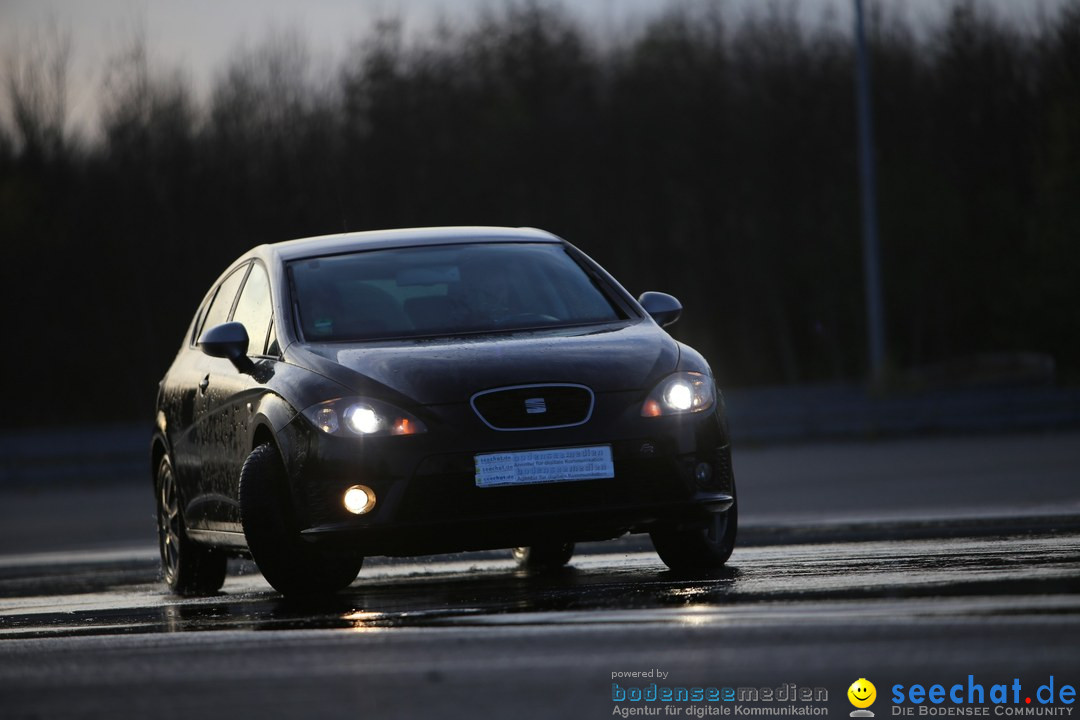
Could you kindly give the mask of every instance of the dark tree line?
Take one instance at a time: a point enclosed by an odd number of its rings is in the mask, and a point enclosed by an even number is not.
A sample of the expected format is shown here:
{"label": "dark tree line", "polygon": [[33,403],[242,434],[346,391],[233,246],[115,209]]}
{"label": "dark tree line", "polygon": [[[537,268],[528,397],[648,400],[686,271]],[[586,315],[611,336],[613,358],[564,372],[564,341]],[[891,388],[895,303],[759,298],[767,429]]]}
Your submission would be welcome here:
{"label": "dark tree line", "polygon": [[[99,91],[101,137],[82,141],[64,133],[66,44],[55,34],[51,51],[10,55],[4,80],[13,119],[0,131],[0,269],[8,326],[4,380],[10,407],[3,424],[146,416],[154,390],[199,299],[226,262],[253,245],[309,235],[388,227],[445,224],[531,225],[558,232],[606,265],[635,293],[652,288],[676,293],[687,308],[676,334],[706,352],[729,385],[851,380],[865,373],[865,340],[854,129],[853,51],[846,28],[807,28],[777,9],[735,24],[711,9],[671,11],[621,42],[599,42],[556,7],[528,2],[478,19],[469,31],[448,31],[408,44],[393,23],[379,27],[332,72],[320,71],[303,44],[285,33],[238,53],[219,73],[207,99],[198,100],[180,73],[161,71],[138,41],[115,58]],[[1080,377],[1080,9],[1074,1],[1033,29],[1016,30],[969,3],[957,4],[939,27],[917,31],[880,12],[870,25],[890,362],[897,370],[985,352],[1034,351],[1052,355],[1066,381]]]}

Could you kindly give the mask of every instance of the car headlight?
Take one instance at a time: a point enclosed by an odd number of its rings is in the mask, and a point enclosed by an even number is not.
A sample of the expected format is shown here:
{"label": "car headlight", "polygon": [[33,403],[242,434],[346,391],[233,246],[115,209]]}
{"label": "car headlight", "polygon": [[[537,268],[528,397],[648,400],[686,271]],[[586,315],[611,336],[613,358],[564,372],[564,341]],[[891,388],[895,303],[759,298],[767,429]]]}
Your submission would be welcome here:
{"label": "car headlight", "polygon": [[385,402],[364,398],[342,398],[318,404],[304,410],[302,414],[314,425],[327,434],[342,436],[365,436],[410,435],[428,432],[424,423],[411,414]]}
{"label": "car headlight", "polygon": [[701,412],[712,408],[716,401],[716,391],[712,378],[701,373],[691,372],[683,372],[671,375],[660,382],[648,396],[642,406],[641,413],[642,417],[655,417],[667,415]]}

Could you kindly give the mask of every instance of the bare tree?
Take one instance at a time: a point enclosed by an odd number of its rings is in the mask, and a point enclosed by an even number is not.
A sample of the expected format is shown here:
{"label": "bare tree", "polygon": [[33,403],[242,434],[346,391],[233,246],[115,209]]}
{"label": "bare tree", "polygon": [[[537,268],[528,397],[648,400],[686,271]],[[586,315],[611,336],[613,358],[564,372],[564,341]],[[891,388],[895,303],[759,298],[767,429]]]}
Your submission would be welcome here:
{"label": "bare tree", "polygon": [[34,31],[29,38],[16,38],[4,60],[4,82],[16,145],[25,153],[52,156],[58,154],[64,147],[67,135],[68,105],[68,74],[70,66],[72,46],[70,32],[61,28],[55,21],[51,21]]}

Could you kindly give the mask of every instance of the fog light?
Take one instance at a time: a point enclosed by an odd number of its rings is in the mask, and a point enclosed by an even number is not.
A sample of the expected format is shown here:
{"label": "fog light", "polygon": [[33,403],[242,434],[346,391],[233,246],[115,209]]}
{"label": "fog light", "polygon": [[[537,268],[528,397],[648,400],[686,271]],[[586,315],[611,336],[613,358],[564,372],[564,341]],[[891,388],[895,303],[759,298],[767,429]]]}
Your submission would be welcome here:
{"label": "fog light", "polygon": [[713,474],[712,466],[708,463],[703,462],[696,465],[695,474],[697,480],[702,483],[707,482],[712,478]]}
{"label": "fog light", "polygon": [[370,511],[375,505],[376,500],[374,491],[366,486],[358,485],[354,485],[346,490],[343,497],[343,502],[346,509],[351,513],[358,515],[364,514]]}

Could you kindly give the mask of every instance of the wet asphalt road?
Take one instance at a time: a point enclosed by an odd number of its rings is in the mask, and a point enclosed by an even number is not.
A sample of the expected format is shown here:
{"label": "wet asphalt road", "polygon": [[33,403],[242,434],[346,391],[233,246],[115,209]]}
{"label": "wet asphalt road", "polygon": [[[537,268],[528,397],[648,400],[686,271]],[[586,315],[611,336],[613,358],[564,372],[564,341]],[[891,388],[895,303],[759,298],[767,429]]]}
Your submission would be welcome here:
{"label": "wet asphalt road", "polygon": [[1032,535],[763,546],[738,549],[728,569],[703,578],[668,573],[653,553],[624,542],[619,552],[581,554],[565,571],[544,576],[519,573],[508,559],[482,555],[371,564],[349,590],[328,601],[307,605],[286,604],[244,563],[236,563],[221,595],[182,600],[166,594],[156,580],[154,562],[144,554],[119,552],[88,556],[44,556],[0,563],[0,717],[176,717],[195,714],[219,717],[611,717],[612,672],[661,669],[673,684],[779,686],[786,683],[827,688],[833,716],[849,711],[843,692],[854,679],[867,676],[884,688],[896,683],[960,681],[973,673],[989,682],[1080,679],[1080,532],[1064,531]]}
{"label": "wet asphalt road", "polygon": [[[826,689],[828,716],[847,717],[846,687],[861,676],[878,684],[877,718],[890,716],[889,689],[894,684],[963,682],[971,673],[987,686],[1019,679],[1028,693],[1050,678],[1080,687],[1080,525],[1077,521],[1078,434],[901,441],[886,443],[751,449],[736,454],[747,531],[727,570],[703,577],[671,574],[640,538],[585,546],[565,571],[544,575],[521,574],[503,552],[369,562],[351,588],[330,600],[312,604],[285,603],[247,562],[234,561],[223,592],[211,598],[177,599],[159,585],[147,495],[131,486],[62,492],[0,492],[0,588],[0,719],[69,717],[602,718],[630,705],[613,702],[612,685],[810,687]],[[678,717],[733,708],[712,702],[672,705]],[[668,676],[634,679],[612,674],[652,671]],[[125,521],[109,524],[109,511]]]}

